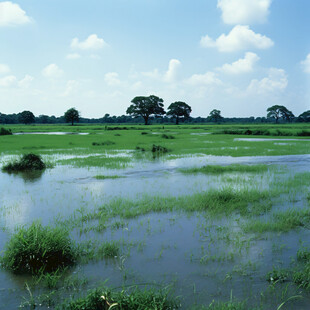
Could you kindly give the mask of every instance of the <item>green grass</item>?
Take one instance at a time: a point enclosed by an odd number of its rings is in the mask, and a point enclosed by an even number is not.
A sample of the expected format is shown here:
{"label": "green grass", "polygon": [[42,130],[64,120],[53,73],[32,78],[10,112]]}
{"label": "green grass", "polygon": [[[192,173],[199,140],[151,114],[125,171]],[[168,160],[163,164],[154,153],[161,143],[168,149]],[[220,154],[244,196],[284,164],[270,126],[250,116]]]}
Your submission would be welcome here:
{"label": "green grass", "polygon": [[99,180],[111,179],[115,179],[124,178],[124,176],[112,175],[96,175],[95,178]]}
{"label": "green grass", "polygon": [[200,167],[184,169],[179,169],[182,173],[191,174],[197,173],[212,174],[231,173],[235,172],[252,173],[257,173],[264,172],[268,170],[268,166],[266,165],[245,165],[234,164],[226,166],[215,165],[211,165]]}
{"label": "green grass", "polygon": [[88,292],[87,296],[71,301],[66,302],[57,308],[60,310],[104,310],[108,309],[127,310],[171,310],[179,308],[179,303],[176,299],[171,298],[166,290],[157,290],[144,288],[144,291],[136,287],[128,292],[124,290],[120,291],[117,291],[106,288],[93,290]]}
{"label": "green grass", "polygon": [[43,227],[40,222],[35,222],[27,228],[25,227],[20,228],[11,238],[7,243],[5,247],[4,254],[1,258],[1,264],[3,268],[10,270],[16,273],[29,273],[34,274],[42,272],[49,272],[75,264],[76,260],[76,254],[73,243],[70,239],[67,231],[59,227],[53,228],[49,226]]}

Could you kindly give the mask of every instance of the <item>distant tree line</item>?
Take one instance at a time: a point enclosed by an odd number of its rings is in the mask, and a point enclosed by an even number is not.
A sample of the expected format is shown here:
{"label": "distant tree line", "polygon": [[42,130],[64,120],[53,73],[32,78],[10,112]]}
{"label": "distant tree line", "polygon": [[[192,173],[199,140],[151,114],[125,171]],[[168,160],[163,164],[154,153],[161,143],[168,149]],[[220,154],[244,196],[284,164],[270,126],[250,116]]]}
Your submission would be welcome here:
{"label": "distant tree line", "polygon": [[142,96],[135,97],[131,102],[132,104],[125,110],[128,115],[112,116],[107,113],[102,117],[98,118],[87,118],[81,117],[79,112],[74,107],[68,110],[60,117],[44,115],[35,116],[31,111],[25,111],[15,114],[4,114],[0,112],[0,124],[30,124],[34,123],[41,124],[62,124],[66,122],[72,125],[77,122],[85,124],[99,123],[112,124],[126,123],[137,124],[147,124],[151,123],[155,124],[182,123],[255,123],[282,123],[305,122],[310,122],[310,110],[304,112],[297,117],[284,106],[279,105],[275,105],[268,108],[266,117],[234,117],[230,118],[222,116],[220,110],[215,109],[210,112],[209,116],[205,117],[190,117],[192,110],[190,106],[184,102],[178,101],[171,103],[168,107],[167,112],[164,110],[163,99],[153,95],[148,97]]}

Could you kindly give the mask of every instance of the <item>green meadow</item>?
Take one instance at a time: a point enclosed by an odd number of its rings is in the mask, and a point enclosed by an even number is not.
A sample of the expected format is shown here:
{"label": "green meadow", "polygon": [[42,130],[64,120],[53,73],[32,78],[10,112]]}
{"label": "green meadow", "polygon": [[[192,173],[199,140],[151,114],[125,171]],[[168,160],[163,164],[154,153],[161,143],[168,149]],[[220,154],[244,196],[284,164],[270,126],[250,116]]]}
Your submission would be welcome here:
{"label": "green meadow", "polygon": [[[0,137],[0,252],[0,299],[5,309],[143,309],[308,309],[310,296],[310,124],[217,125],[156,125],[104,124],[86,125],[4,125],[14,133]],[[36,172],[28,168],[18,171],[20,164],[28,153],[39,155],[44,162]]]}

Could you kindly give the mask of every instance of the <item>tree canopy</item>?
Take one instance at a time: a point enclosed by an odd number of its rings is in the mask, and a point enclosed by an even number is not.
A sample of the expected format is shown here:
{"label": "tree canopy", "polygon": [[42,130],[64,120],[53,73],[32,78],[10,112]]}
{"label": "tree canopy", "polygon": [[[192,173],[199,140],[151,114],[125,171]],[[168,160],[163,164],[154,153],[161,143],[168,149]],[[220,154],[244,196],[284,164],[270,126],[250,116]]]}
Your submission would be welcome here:
{"label": "tree canopy", "polygon": [[212,122],[216,122],[215,123],[219,122],[224,118],[221,115],[221,111],[216,109],[213,109],[210,113],[208,117],[208,120]]}
{"label": "tree canopy", "polygon": [[298,116],[298,121],[301,122],[310,122],[310,110],[308,110],[304,112]]}
{"label": "tree canopy", "polygon": [[275,105],[270,107],[267,109],[267,117],[270,118],[274,118],[277,124],[280,118],[282,118],[287,121],[290,121],[295,117],[293,113],[286,108],[285,106],[279,105]]}
{"label": "tree canopy", "polygon": [[177,101],[177,102],[172,103],[169,105],[167,115],[169,115],[176,119],[176,124],[179,124],[179,119],[182,118],[189,118],[190,114],[192,110],[190,106],[184,102]]}
{"label": "tree canopy", "polygon": [[145,96],[141,96],[135,97],[131,102],[133,103],[127,109],[126,113],[135,117],[139,117],[139,116],[143,117],[146,126],[148,123],[149,117],[153,115],[153,116],[158,117],[156,116],[164,115],[165,113],[163,106],[163,99],[153,95],[147,97]]}
{"label": "tree canopy", "polygon": [[67,110],[64,115],[65,121],[69,123],[71,122],[72,127],[74,124],[74,122],[78,122],[80,117],[79,113],[75,108],[71,108]]}
{"label": "tree canopy", "polygon": [[33,113],[29,111],[24,111],[18,114],[18,119],[20,123],[29,124],[34,123],[35,121],[35,117]]}

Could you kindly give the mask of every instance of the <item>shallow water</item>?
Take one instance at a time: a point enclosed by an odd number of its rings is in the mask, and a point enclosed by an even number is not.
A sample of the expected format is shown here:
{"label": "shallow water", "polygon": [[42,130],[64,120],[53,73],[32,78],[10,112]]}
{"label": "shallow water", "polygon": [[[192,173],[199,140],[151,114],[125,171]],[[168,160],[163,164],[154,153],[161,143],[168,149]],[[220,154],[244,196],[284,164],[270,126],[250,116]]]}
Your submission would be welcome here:
{"label": "shallow water", "polygon": [[[89,280],[88,287],[93,287],[108,279],[108,285],[115,286],[148,283],[172,284],[175,294],[182,296],[183,309],[187,309],[195,303],[209,305],[213,299],[227,301],[232,293],[236,298],[249,299],[250,304],[258,304],[260,292],[268,291],[268,283],[265,279],[267,273],[275,266],[289,267],[291,259],[296,257],[296,253],[300,246],[298,240],[310,240],[310,234],[307,228],[283,234],[269,234],[263,238],[253,239],[254,235],[244,235],[240,229],[240,217],[206,218],[204,214],[166,213],[162,214],[149,214],[135,219],[125,220],[122,228],[114,229],[110,228],[100,233],[91,232],[82,235],[72,231],[72,237],[79,241],[84,240],[114,240],[126,243],[121,257],[80,265],[69,272],[86,276]],[[269,183],[274,180],[274,171],[265,172],[258,178],[250,174],[227,173],[221,176],[200,174],[192,175],[185,175],[179,172],[178,168],[200,167],[206,165],[253,164],[262,164],[286,166],[287,174],[310,171],[310,155],[242,157],[221,157],[200,155],[149,161],[141,159],[134,162],[132,167],[120,170],[111,170],[103,168],[75,168],[67,166],[57,166],[42,173],[26,174],[8,174],[0,172],[0,248],[0,252],[16,225],[30,224],[34,219],[41,219],[44,224],[51,222],[58,216],[65,219],[78,209],[93,210],[116,198],[138,199],[146,196],[178,196],[196,193],[225,186],[268,189]],[[30,277],[18,276],[0,270],[0,305],[6,309],[16,309],[23,297],[28,295],[24,288],[25,281],[31,281]],[[264,309],[276,309],[280,301],[272,295],[265,293]],[[305,293],[303,300],[288,305],[285,309],[307,309],[310,300]],[[95,175],[120,175],[125,178],[96,180]],[[292,207],[302,207],[303,201],[299,200]],[[289,207],[281,204],[274,207],[278,209]],[[129,254],[128,244],[132,244]],[[55,155],[59,160],[62,155]]]}
{"label": "shallow water", "polygon": [[301,139],[283,138],[279,139],[275,138],[235,138],[234,141],[241,141],[256,142],[277,141],[310,141],[310,139],[301,138]]}
{"label": "shallow water", "polygon": [[70,132],[16,132],[18,133],[13,133],[13,135],[26,135],[33,134],[37,135],[35,134],[46,135],[88,135],[89,133]]}

